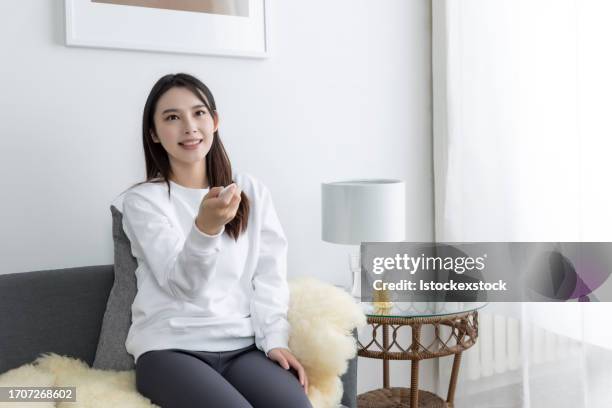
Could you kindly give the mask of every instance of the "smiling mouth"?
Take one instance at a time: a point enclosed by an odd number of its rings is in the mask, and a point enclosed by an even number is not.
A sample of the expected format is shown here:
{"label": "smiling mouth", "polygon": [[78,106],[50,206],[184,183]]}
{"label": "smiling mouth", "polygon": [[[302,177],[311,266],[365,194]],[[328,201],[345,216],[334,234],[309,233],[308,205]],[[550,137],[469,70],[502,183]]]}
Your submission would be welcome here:
{"label": "smiling mouth", "polygon": [[183,143],[179,143],[179,145],[184,146],[190,147],[191,146],[195,146],[201,143],[202,143],[203,139],[198,140],[200,141],[195,142]]}

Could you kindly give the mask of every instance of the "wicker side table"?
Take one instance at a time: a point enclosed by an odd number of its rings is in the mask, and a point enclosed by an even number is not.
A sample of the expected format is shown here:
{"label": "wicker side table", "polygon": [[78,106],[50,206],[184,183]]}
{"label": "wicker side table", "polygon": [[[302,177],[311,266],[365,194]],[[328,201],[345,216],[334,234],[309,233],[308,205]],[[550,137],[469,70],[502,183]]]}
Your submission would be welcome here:
{"label": "wicker side table", "polygon": [[[378,408],[387,407],[402,408],[406,407],[452,408],[462,352],[475,344],[478,334],[478,310],[469,310],[459,313],[422,317],[414,317],[367,315],[367,320],[372,328],[372,340],[364,345],[358,340],[358,356],[383,360],[383,388],[358,395],[358,408]],[[449,386],[446,400],[430,392],[418,389],[419,377],[419,360],[447,356],[453,354],[454,358]],[[395,387],[389,388],[389,360],[411,360],[411,377],[410,388]],[[411,341],[409,346],[405,348],[399,344],[398,331],[403,326],[411,326]],[[434,337],[430,344],[424,346],[421,342],[421,333],[424,326],[432,326],[434,331]],[[444,336],[439,329],[443,326],[450,327],[450,334]],[[382,331],[382,345],[377,339],[379,327]]]}

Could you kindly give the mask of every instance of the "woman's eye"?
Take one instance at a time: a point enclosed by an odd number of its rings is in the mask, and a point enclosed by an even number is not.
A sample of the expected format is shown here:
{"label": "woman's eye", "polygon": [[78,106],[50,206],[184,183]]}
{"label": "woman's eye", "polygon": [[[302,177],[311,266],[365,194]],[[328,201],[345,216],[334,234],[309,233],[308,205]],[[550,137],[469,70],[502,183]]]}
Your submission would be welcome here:
{"label": "woman's eye", "polygon": [[199,109],[196,113],[197,116],[201,116],[206,114],[206,111],[200,110]]}
{"label": "woman's eye", "polygon": [[170,115],[166,117],[166,120],[173,120],[178,119],[178,116],[176,115]]}

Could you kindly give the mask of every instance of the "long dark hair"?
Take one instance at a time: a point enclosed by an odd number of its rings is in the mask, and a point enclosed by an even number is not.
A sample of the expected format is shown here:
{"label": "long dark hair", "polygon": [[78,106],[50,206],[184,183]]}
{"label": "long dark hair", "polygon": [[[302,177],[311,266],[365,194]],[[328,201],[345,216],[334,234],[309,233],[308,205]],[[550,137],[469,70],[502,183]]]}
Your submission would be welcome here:
{"label": "long dark hair", "polygon": [[[161,143],[154,143],[152,139],[151,130],[155,130],[154,115],[158,100],[165,92],[174,87],[182,87],[189,90],[200,99],[212,115],[217,115],[215,100],[209,88],[198,79],[191,75],[183,73],[165,75],[157,81],[151,90],[145,104],[142,125],[142,136],[146,169],[146,180],[135,184],[132,187],[145,183],[153,183],[166,182],[168,191],[168,198],[170,198],[170,187],[169,178],[171,170],[168,154]],[[233,182],[231,164],[217,129],[214,133],[211,147],[206,156],[205,165],[210,186],[227,186]],[[246,231],[250,207],[246,194],[242,190],[241,200],[235,217],[225,227],[225,232],[236,241],[241,233]]]}

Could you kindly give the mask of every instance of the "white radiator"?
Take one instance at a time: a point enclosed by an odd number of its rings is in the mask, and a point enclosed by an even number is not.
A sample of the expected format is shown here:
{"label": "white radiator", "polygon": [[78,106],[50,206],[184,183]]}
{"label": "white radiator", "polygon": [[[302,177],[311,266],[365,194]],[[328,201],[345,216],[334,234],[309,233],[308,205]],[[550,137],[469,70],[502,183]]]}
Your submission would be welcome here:
{"label": "white radiator", "polygon": [[[581,346],[580,342],[568,338],[534,326],[530,323],[521,323],[518,319],[501,315],[496,315],[480,311],[479,316],[479,334],[476,344],[469,349],[463,352],[459,375],[459,382],[469,382],[471,390],[485,391],[494,389],[502,384],[520,383],[524,375],[523,370],[523,361],[529,361],[528,369],[532,370],[538,366],[564,359],[581,352]],[[448,386],[449,374],[451,370],[453,357],[439,358],[439,391],[443,391]],[[528,346],[528,356],[523,355],[524,343]],[[448,335],[449,329],[445,328],[444,334]],[[525,339],[520,338],[525,330]],[[463,387],[458,386],[459,393]]]}

